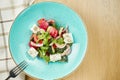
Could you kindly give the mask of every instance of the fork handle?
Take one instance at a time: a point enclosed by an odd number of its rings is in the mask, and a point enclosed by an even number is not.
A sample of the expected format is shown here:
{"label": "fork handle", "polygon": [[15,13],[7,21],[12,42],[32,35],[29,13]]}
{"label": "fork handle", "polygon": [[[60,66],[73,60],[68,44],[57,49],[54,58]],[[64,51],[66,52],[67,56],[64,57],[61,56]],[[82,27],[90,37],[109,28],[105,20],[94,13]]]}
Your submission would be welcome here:
{"label": "fork handle", "polygon": [[4,80],[8,80],[11,76],[9,76]]}

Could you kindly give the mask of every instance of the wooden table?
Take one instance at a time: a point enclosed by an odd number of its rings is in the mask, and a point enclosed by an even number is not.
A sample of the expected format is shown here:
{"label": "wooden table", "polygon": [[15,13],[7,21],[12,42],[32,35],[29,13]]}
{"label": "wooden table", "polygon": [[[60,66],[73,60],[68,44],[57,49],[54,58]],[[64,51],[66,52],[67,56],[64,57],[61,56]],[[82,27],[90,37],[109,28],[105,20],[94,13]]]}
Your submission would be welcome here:
{"label": "wooden table", "polygon": [[[76,12],[80,15],[86,25],[87,30],[88,34],[88,46],[87,50],[86,55],[81,65],[72,73],[68,76],[67,76],[60,80],[120,80],[120,0],[36,0],[36,2],[45,1],[53,1],[60,2],[70,7]],[[32,78],[27,76],[26,76],[26,80],[36,80]]]}

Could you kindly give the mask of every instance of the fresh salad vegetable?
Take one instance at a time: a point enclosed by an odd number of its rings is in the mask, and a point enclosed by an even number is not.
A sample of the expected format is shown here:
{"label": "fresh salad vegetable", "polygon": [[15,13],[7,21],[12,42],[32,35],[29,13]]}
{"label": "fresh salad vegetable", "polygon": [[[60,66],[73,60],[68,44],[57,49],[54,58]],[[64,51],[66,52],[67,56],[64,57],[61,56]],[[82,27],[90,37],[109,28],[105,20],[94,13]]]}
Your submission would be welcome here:
{"label": "fresh salad vegetable", "polygon": [[53,20],[47,20],[43,18],[39,20],[38,19],[37,24],[33,25],[32,29],[31,27],[32,34],[30,38],[29,44],[30,50],[29,48],[28,53],[32,58],[33,56],[33,58],[37,56],[43,59],[47,62],[53,62],[57,61],[66,62],[68,61],[68,55],[70,54],[71,50],[70,46],[71,48],[73,41],[72,33],[69,33],[68,28],[69,27],[63,28],[65,27],[60,27],[60,29],[57,29],[56,24],[55,26],[55,21]]}

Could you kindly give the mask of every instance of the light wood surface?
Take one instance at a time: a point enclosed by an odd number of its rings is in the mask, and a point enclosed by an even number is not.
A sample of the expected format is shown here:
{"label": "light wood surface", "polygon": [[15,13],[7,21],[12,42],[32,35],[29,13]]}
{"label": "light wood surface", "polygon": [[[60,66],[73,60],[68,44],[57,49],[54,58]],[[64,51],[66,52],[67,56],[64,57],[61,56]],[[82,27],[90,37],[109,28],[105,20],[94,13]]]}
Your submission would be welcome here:
{"label": "light wood surface", "polygon": [[[88,46],[87,50],[86,55],[82,63],[74,72],[67,76],[61,79],[62,80],[120,80],[120,0],[36,0],[36,2],[45,1],[53,1],[60,2],[70,7],[76,12],[80,15],[86,25],[87,30],[88,34]],[[26,79],[27,80],[35,80],[32,78],[27,76]]]}

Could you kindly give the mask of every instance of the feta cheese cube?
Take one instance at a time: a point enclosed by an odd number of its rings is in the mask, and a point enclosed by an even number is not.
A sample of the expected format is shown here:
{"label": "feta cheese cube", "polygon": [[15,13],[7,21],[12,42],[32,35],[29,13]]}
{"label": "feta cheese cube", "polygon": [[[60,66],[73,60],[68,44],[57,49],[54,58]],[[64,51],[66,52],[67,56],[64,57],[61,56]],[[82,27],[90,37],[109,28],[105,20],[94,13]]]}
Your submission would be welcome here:
{"label": "feta cheese cube", "polygon": [[33,58],[35,58],[38,54],[37,50],[32,47],[28,50],[28,54]]}
{"label": "feta cheese cube", "polygon": [[61,54],[53,54],[55,55],[50,55],[50,61],[54,62],[60,60],[61,60]]}
{"label": "feta cheese cube", "polygon": [[72,33],[65,33],[64,35],[63,33],[64,42],[67,43],[73,43],[73,40]]}
{"label": "feta cheese cube", "polygon": [[36,25],[34,24],[31,29],[32,32],[35,33],[39,32],[40,30],[40,28]]}

